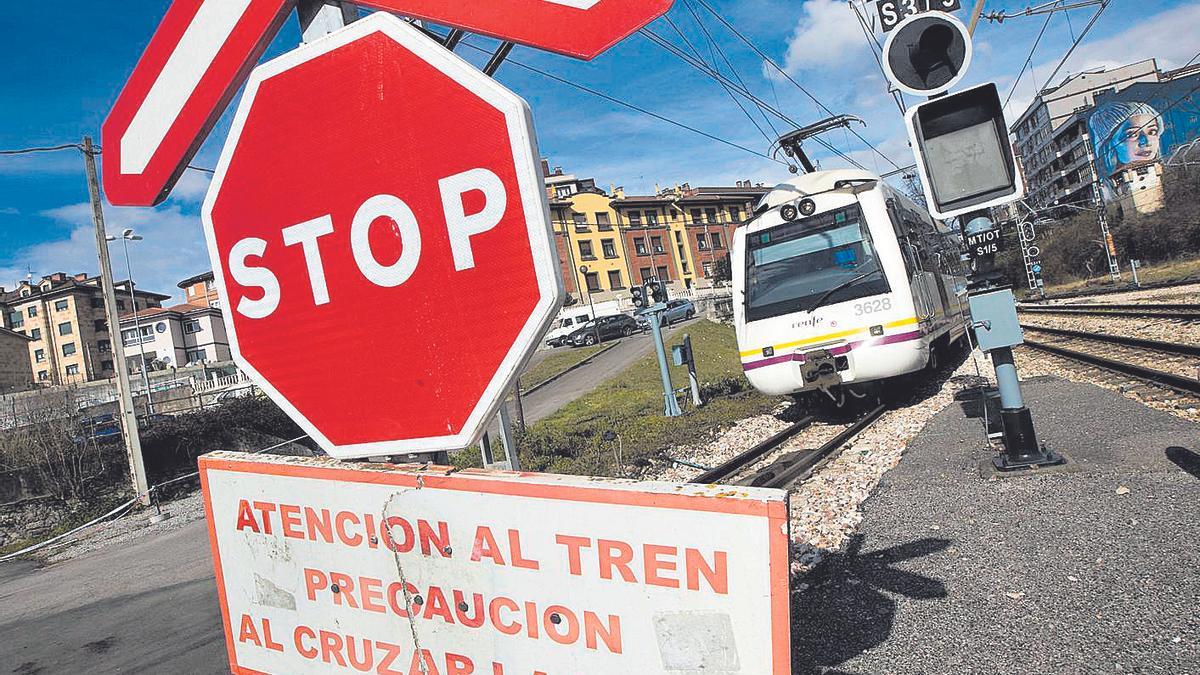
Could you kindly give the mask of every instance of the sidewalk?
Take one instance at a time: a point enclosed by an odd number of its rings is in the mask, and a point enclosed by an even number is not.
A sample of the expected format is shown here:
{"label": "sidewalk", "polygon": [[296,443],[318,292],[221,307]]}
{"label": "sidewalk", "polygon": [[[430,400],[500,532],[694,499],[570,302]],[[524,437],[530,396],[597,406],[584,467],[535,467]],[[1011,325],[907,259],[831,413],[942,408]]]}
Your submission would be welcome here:
{"label": "sidewalk", "polygon": [[799,590],[794,638],[795,672],[912,673],[1200,673],[1200,427],[1097,387],[1037,377],[1023,387],[1043,441],[1072,460],[1068,472],[987,480],[978,466],[991,456],[981,446],[981,427],[972,402],[962,401],[939,413],[906,449],[903,461],[887,475],[864,509],[864,521],[852,546],[805,579],[809,587]]}

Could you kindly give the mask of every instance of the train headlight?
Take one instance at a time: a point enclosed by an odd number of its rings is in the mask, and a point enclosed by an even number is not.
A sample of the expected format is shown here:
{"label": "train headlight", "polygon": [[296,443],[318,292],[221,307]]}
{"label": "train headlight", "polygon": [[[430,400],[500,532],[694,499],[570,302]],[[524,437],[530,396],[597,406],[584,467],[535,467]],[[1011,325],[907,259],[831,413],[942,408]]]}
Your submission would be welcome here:
{"label": "train headlight", "polygon": [[800,201],[799,206],[799,211],[801,215],[810,216],[816,211],[816,205],[814,201],[806,198]]}
{"label": "train headlight", "polygon": [[785,204],[780,209],[780,214],[784,221],[793,221],[797,219],[798,215],[798,210],[796,206],[792,204]]}

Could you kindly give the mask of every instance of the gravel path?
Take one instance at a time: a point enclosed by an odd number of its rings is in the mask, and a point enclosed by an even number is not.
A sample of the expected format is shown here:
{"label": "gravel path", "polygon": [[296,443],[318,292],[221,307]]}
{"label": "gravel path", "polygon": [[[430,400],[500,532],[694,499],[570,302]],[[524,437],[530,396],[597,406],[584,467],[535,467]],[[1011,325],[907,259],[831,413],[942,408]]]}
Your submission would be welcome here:
{"label": "gravel path", "polygon": [[1131,317],[1102,317],[1022,313],[1019,318],[1023,324],[1117,336],[1128,336],[1163,341],[1178,344],[1200,345],[1200,322],[1184,322],[1167,319],[1151,319]]}
{"label": "gravel path", "polygon": [[163,511],[169,513],[171,517],[161,523],[151,524],[149,520],[155,509],[143,509],[115,520],[100,524],[82,532],[60,546],[52,547],[49,552],[41,554],[45,561],[52,564],[74,559],[108,546],[127,544],[151,534],[161,534],[180,529],[190,523],[204,518],[204,507],[201,493],[197,491],[184,497],[162,505]]}

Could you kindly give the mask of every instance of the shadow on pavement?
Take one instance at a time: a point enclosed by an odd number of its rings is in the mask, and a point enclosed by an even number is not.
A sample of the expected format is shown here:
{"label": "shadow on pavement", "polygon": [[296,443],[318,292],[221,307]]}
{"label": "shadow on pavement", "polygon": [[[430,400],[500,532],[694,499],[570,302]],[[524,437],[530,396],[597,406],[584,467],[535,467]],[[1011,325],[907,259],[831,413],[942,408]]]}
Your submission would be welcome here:
{"label": "shadow on pavement", "polygon": [[1186,448],[1178,446],[1170,446],[1165,451],[1165,456],[1184,471],[1197,478],[1200,478],[1200,455]]}
{"label": "shadow on pavement", "polygon": [[893,593],[917,600],[944,598],[949,594],[940,580],[893,568],[894,564],[943,551],[952,544],[949,539],[929,538],[865,554],[861,553],[863,535],[856,535],[844,553],[833,554],[803,580],[810,588],[792,595],[792,672],[796,675],[843,672],[832,668],[886,641],[891,633],[897,606]]}

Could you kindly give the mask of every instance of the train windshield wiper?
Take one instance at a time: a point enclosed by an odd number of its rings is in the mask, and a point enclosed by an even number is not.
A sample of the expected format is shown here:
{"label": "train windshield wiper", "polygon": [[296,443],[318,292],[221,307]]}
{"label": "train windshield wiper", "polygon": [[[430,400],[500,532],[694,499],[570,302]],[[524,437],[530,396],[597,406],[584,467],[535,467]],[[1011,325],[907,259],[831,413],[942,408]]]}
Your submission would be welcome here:
{"label": "train windshield wiper", "polygon": [[811,312],[814,311],[824,304],[824,302],[828,299],[835,293],[872,276],[881,273],[882,269],[877,265],[874,269],[843,282],[835,286],[821,295],[812,306],[803,311]]}

